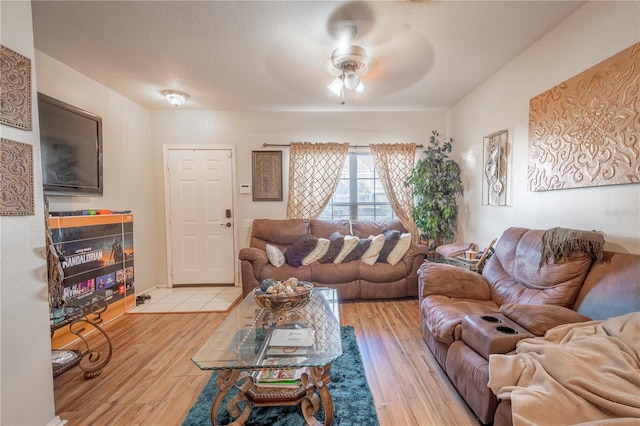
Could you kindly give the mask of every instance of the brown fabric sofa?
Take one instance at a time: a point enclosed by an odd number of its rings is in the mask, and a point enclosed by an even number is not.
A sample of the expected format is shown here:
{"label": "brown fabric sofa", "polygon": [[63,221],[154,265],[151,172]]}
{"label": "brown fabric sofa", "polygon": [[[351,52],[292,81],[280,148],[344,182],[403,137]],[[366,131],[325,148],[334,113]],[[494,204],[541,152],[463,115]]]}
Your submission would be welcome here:
{"label": "brown fabric sofa", "polygon": [[520,339],[543,335],[549,329],[557,325],[575,322],[604,319],[640,310],[640,255],[604,252],[602,262],[593,263],[591,257],[579,251],[571,252],[568,259],[556,262],[551,261],[540,267],[543,231],[520,228],[508,228],[495,246],[495,253],[487,262],[481,274],[450,265],[425,262],[419,272],[419,309],[421,332],[431,351],[458,391],[482,423],[511,424],[509,403],[501,403],[496,414],[499,401],[487,385],[489,380],[489,354],[511,352]]}
{"label": "brown fabric sofa", "polygon": [[243,292],[245,296],[267,278],[282,280],[292,277],[311,282],[317,286],[330,287],[336,289],[341,300],[418,297],[418,281],[417,272],[428,251],[426,246],[412,245],[399,262],[394,265],[384,262],[377,262],[372,265],[356,260],[345,263],[324,263],[314,262],[310,264],[296,267],[286,264],[276,267],[270,263],[266,251],[266,244],[275,245],[284,253],[303,236],[309,234],[319,238],[328,238],[336,231],[341,234],[367,238],[371,235],[379,235],[385,228],[403,233],[408,232],[399,220],[384,222],[338,220],[298,219],[279,220],[265,219],[255,219],[253,223],[249,246],[240,250],[240,255]]}

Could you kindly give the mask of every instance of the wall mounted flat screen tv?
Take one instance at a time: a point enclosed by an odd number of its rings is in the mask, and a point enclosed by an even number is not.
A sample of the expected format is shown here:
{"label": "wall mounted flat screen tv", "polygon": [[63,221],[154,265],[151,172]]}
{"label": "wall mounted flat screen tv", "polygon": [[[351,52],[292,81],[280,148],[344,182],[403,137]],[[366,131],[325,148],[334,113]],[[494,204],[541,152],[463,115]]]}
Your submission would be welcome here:
{"label": "wall mounted flat screen tv", "polygon": [[38,92],[39,123],[40,127],[42,169],[44,192],[48,195],[102,195],[103,191],[102,162],[102,118],[96,115]]}

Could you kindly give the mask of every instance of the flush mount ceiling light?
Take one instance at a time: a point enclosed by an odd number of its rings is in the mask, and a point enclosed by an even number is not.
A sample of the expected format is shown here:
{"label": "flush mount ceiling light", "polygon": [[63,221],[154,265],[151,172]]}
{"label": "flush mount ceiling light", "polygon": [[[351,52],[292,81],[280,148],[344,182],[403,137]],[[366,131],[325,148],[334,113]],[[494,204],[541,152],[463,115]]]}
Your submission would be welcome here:
{"label": "flush mount ceiling light", "polygon": [[337,48],[332,52],[331,61],[333,65],[341,74],[328,86],[329,90],[337,96],[344,98],[344,93],[345,89],[354,91],[356,95],[362,94],[368,88],[359,74],[365,70],[368,63],[368,59],[366,51],[361,47],[351,43],[357,31],[356,26],[347,26],[343,33],[345,40],[344,44]]}
{"label": "flush mount ceiling light", "polygon": [[165,90],[161,93],[166,99],[169,103],[177,107],[183,105],[189,97],[187,93],[175,90]]}

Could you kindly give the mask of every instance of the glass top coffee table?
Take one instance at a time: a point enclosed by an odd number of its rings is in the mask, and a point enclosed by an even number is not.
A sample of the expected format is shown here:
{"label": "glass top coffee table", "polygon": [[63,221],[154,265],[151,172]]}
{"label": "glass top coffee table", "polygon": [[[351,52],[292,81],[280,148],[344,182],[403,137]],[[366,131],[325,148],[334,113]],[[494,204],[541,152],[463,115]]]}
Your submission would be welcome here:
{"label": "glass top coffee table", "polygon": [[[308,424],[317,424],[315,417],[322,405],[324,409],[324,425],[330,425],[333,421],[333,402],[327,387],[331,362],[342,355],[338,300],[336,291],[328,288],[314,288],[306,305],[283,314],[274,314],[257,305],[252,294],[248,294],[244,299],[229,315],[191,360],[202,370],[217,370],[218,376],[216,383],[219,390],[212,404],[211,415],[212,424],[216,426],[219,409],[226,397],[226,408],[234,423],[240,425],[245,423],[253,406],[300,405],[303,416]],[[300,383],[289,387],[270,386],[256,381],[258,372],[265,369],[265,364],[270,369],[285,371],[307,368],[300,378]],[[311,339],[301,347],[296,343],[278,342],[274,340],[291,335]]]}

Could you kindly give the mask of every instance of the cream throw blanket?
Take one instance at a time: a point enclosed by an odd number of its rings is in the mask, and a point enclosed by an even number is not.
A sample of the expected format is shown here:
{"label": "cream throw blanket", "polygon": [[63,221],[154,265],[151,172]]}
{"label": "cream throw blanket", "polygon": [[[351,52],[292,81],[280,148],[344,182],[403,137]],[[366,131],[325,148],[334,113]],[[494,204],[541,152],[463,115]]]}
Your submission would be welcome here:
{"label": "cream throw blanket", "polygon": [[515,351],[506,355],[491,355],[489,363],[490,380],[488,385],[499,399],[512,401],[513,425],[564,425],[584,423],[596,424],[640,425],[640,311],[602,321],[594,321],[558,326],[548,331],[543,338],[525,339],[519,342]]}

